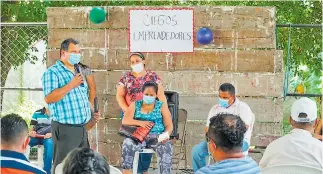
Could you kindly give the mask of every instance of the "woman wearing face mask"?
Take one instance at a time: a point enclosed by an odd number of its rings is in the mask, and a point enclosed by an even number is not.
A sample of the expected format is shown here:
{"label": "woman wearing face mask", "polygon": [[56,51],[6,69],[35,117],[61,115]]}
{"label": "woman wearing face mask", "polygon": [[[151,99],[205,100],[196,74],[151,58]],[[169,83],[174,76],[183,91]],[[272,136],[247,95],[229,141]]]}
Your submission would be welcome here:
{"label": "woman wearing face mask", "polygon": [[[171,115],[167,106],[163,102],[156,100],[157,95],[158,91],[158,85],[154,82],[146,82],[143,86],[142,90],[143,92],[143,99],[132,103],[125,113],[125,116],[121,123],[124,125],[140,126],[142,127],[151,128],[149,135],[145,139],[144,143],[138,143],[133,140],[129,138],[126,138],[123,143],[122,152],[122,166],[124,170],[123,173],[126,174],[130,173],[130,169],[132,169],[135,152],[147,146],[152,145],[150,140],[156,138],[161,134],[169,136],[173,131],[173,127]],[[157,153],[160,160],[160,173],[166,174],[170,173],[171,168],[172,164],[172,148],[170,143],[167,138],[163,142],[156,145],[153,148]],[[147,170],[142,170],[145,172]]]}
{"label": "woman wearing face mask", "polygon": [[[164,93],[164,89],[161,83],[161,79],[159,77],[155,72],[146,70],[145,67],[145,58],[143,54],[138,52],[130,54],[129,58],[131,65],[132,71],[125,73],[118,83],[117,87],[117,91],[116,98],[118,103],[122,110],[121,113],[121,118],[123,117],[123,113],[126,112],[130,105],[134,102],[143,98],[142,91],[143,84],[148,81],[154,81],[158,86],[157,98],[164,103],[165,107],[168,108],[166,98]],[[140,157],[138,169],[138,173],[142,173],[142,171],[147,171],[151,162],[152,154],[141,154]]]}

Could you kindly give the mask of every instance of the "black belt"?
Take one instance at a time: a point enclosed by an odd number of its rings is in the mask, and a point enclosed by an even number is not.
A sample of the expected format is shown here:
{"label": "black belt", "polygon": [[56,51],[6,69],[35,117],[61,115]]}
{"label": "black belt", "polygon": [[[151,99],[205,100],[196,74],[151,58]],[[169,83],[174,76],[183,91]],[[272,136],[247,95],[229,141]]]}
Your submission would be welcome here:
{"label": "black belt", "polygon": [[85,127],[86,124],[65,124],[55,121],[52,120],[52,122],[56,123],[60,125],[66,126],[77,127]]}

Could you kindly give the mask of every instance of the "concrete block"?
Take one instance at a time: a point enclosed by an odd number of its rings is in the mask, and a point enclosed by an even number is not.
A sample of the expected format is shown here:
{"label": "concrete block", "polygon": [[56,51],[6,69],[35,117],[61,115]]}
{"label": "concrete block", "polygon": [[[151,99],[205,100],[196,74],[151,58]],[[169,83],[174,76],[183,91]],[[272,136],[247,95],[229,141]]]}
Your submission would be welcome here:
{"label": "concrete block", "polygon": [[85,48],[97,48],[97,49],[106,47],[107,43],[105,35],[105,29],[91,30],[90,28],[89,30],[83,29],[50,29],[48,32],[48,44],[49,48],[57,48],[59,49],[61,44],[64,40],[68,38],[72,38],[78,40],[80,43],[80,47]]}
{"label": "concrete block", "polygon": [[[106,65],[107,67],[105,60],[106,54],[106,50],[104,49],[82,49],[81,52],[81,63],[82,63],[88,66],[92,69],[106,69]],[[46,53],[48,54],[47,59],[48,64],[46,65],[52,65],[58,59],[60,58],[60,53],[59,49],[53,49],[55,50],[50,50]],[[56,60],[54,61],[52,60]]]}
{"label": "concrete block", "polygon": [[111,49],[107,50],[107,56],[106,54],[107,64],[107,69],[110,70],[130,70],[131,68],[130,69],[129,53],[128,49]]}
{"label": "concrete block", "polygon": [[[218,72],[210,71],[206,72],[202,71],[179,71],[173,72],[157,71],[156,73],[159,75],[163,82],[165,90],[175,91],[184,96],[211,95],[217,95],[219,86],[224,83],[232,83],[236,88],[236,96],[255,96],[278,97],[282,96],[283,73],[236,73]],[[118,71],[112,71],[108,73],[108,81],[109,87],[107,90],[109,94],[116,95],[116,85],[124,72]]]}
{"label": "concrete block", "polygon": [[55,64],[58,59],[59,61],[60,57],[59,51],[55,50],[57,51],[53,50],[49,50],[47,51],[46,66],[47,68]]}
{"label": "concrete block", "polygon": [[[248,104],[255,116],[256,121],[267,122],[281,122],[283,118],[283,100],[280,98],[265,98],[243,97],[239,97],[239,100],[244,102]],[[180,101],[179,108],[187,109],[188,115],[188,120],[206,120],[208,116],[209,111],[214,105],[218,103],[218,97],[198,97],[180,96],[179,101]]]}
{"label": "concrete block", "polygon": [[[254,128],[252,132],[252,139],[251,144],[254,145],[261,146],[270,143],[267,141],[270,141],[277,137],[282,135],[281,126],[282,128],[282,122],[278,123],[262,122],[264,123],[256,122],[254,126]],[[206,122],[198,121],[189,121],[187,125],[186,137],[185,141],[187,146],[190,145],[194,146],[195,145],[200,143],[201,142],[206,140],[205,137],[205,126]]]}
{"label": "concrete block", "polygon": [[[195,42],[195,46],[199,48],[275,48],[275,9],[267,7],[194,7],[194,18],[195,30],[207,26],[214,30],[215,37],[213,43],[203,46]],[[55,29],[71,28],[75,29],[86,28],[93,28],[102,29],[106,28],[111,29],[120,29],[124,30],[125,34],[120,34],[117,40],[112,39],[115,43],[110,41],[111,45],[126,47],[128,48],[128,27],[128,11],[130,7],[105,7],[108,10],[107,21],[100,24],[93,24],[88,18],[88,14],[92,7],[54,8],[56,7],[47,9],[48,19],[48,25],[50,30]],[[70,14],[68,18],[66,18],[66,14]],[[143,7],[146,8],[155,8],[153,7]]]}
{"label": "concrete block", "polygon": [[[250,30],[252,31],[241,30],[243,31],[235,30],[224,31],[222,30],[213,30],[214,35],[214,39],[213,40],[210,44],[206,45],[200,45],[197,41],[196,39],[194,42],[194,48],[205,49],[227,48],[276,48],[275,41],[275,37],[273,32],[269,32],[268,30],[263,30],[259,31],[258,29],[254,29],[254,33],[251,28]],[[196,32],[198,31],[198,27],[195,31]]]}
{"label": "concrete block", "polygon": [[256,135],[254,133],[254,135],[251,140],[251,144],[254,145],[265,147],[269,145],[272,142],[277,139],[281,137],[281,135],[260,135],[262,134]]}
{"label": "concrete block", "polygon": [[[146,68],[156,71],[169,71],[196,70],[219,71],[242,72],[281,72],[281,53],[275,53],[275,50],[238,50],[234,51],[230,50],[197,50],[192,53],[177,53],[173,54],[161,53],[147,53],[145,57],[146,59]],[[129,70],[130,66],[129,55],[128,50],[122,49],[110,49],[106,51],[107,53],[107,66],[108,70]],[[94,67],[96,69],[102,68],[102,66],[98,68]],[[274,64],[277,62],[277,65]]]}
{"label": "concrete block", "polygon": [[218,28],[229,29],[246,29],[263,26],[265,25],[259,21],[269,20],[265,26],[266,27],[275,27],[275,7],[249,7],[243,6],[245,7],[233,6],[216,6],[212,7],[208,6],[202,6],[200,7],[195,7],[194,12],[195,16],[194,21],[195,26],[209,26]]}
{"label": "concrete block", "polygon": [[128,28],[128,7],[124,7],[105,7],[107,11],[107,16],[106,21],[99,24],[95,24],[90,21],[89,17],[89,13],[92,7],[55,7],[47,8],[47,18],[48,28],[104,28]]}
{"label": "concrete block", "polygon": [[128,39],[129,30],[124,29],[120,29],[118,30],[107,30],[107,34],[106,38],[108,43],[107,44],[107,48],[110,49],[128,49],[129,46],[128,45],[129,42]]}
{"label": "concrete block", "polygon": [[[276,55],[275,50],[222,50],[218,49],[216,50],[197,50],[192,53],[176,53],[172,54],[168,53],[150,53],[146,54],[146,67],[155,71],[161,71],[196,70],[219,71],[242,72],[274,72],[275,65]],[[129,54],[126,50],[108,50],[108,69],[115,70],[126,70],[130,68],[130,63],[128,58]]]}
{"label": "concrete block", "polygon": [[278,50],[276,51],[275,60],[275,72],[284,72],[284,64],[283,60],[284,60],[283,54],[283,50]]}
{"label": "concrete block", "polygon": [[[201,27],[204,26],[208,26],[216,28],[221,28],[230,29],[234,28],[238,29],[242,28],[245,29],[253,28],[256,26],[274,27],[275,11],[275,7],[255,7],[219,6],[212,7],[208,6],[193,6],[188,8],[194,8],[194,20],[195,26]],[[107,10],[107,20],[100,24],[93,24],[89,19],[89,13],[92,7],[52,7],[47,9],[48,23],[48,28],[119,28],[128,28],[128,10],[131,8],[156,8],[156,6],[146,6],[134,7],[115,6],[113,7],[105,7]],[[265,23],[261,21],[269,21]],[[69,17],[66,18],[67,13]],[[164,7],[167,8],[173,8],[171,7]],[[178,6],[180,8],[184,7]]]}
{"label": "concrete block", "polygon": [[[124,139],[124,137],[121,137],[118,133],[119,130],[121,126],[121,120],[117,119],[103,119],[98,122],[98,140],[101,142],[111,143],[113,144],[118,143],[122,143]],[[94,126],[89,133],[89,140],[94,141],[96,140],[96,131]]]}
{"label": "concrete block", "polygon": [[117,166],[121,166],[121,161],[122,161],[121,157],[122,151],[122,144],[108,143],[100,142],[99,145],[99,150],[100,154],[102,154],[108,161],[109,165]]}
{"label": "concrete block", "polygon": [[102,117],[109,118],[120,118],[120,112],[121,110],[116,100],[115,96],[104,94],[97,94],[99,103],[99,109],[101,113]]}

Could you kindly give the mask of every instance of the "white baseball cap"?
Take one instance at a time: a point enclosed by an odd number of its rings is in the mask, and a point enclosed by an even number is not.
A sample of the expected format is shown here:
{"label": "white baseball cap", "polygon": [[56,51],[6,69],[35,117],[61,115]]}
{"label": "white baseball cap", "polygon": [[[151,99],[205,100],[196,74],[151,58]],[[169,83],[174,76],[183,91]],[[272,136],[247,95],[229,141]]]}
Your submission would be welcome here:
{"label": "white baseball cap", "polygon": [[[317,107],[316,102],[306,97],[302,97],[294,102],[291,108],[291,116],[294,121],[299,122],[312,122],[317,119]],[[305,117],[300,118],[299,116],[302,112],[308,116],[304,118]]]}

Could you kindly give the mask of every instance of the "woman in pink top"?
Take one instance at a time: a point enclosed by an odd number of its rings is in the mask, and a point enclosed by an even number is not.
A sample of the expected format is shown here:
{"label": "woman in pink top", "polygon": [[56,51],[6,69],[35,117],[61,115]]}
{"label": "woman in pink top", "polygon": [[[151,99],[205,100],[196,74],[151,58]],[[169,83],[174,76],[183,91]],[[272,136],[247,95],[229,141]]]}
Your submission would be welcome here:
{"label": "woman in pink top", "polygon": [[[117,86],[117,91],[116,98],[118,103],[122,110],[121,113],[121,119],[124,113],[132,103],[138,100],[142,100],[143,96],[142,92],[142,88],[145,82],[152,81],[158,84],[158,89],[157,98],[165,104],[168,109],[166,97],[164,93],[164,89],[161,83],[161,79],[155,72],[151,71],[145,69],[145,58],[143,54],[139,52],[134,53],[130,54],[129,59],[131,61],[131,65],[132,71],[124,74],[120,80]],[[146,174],[148,170],[151,160],[153,154],[140,154],[138,169],[138,173],[142,173]]]}
{"label": "woman in pink top", "polygon": [[145,69],[145,59],[144,55],[138,52],[130,54],[130,58],[132,71],[130,72],[125,73],[120,80],[117,86],[117,93],[116,97],[117,101],[123,112],[125,112],[128,108],[132,102],[134,102],[138,100],[142,100],[142,87],[144,83],[148,81],[152,81],[158,84],[158,92],[157,96],[159,100],[167,104],[166,98],[164,93],[164,89],[161,83],[161,79],[160,78],[155,72],[151,71]]}

